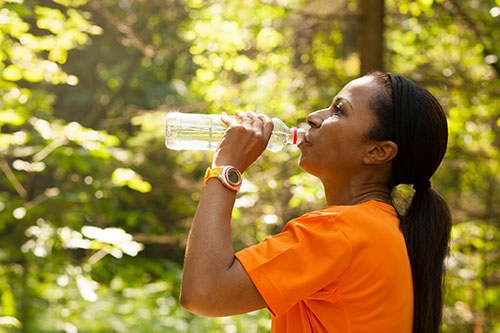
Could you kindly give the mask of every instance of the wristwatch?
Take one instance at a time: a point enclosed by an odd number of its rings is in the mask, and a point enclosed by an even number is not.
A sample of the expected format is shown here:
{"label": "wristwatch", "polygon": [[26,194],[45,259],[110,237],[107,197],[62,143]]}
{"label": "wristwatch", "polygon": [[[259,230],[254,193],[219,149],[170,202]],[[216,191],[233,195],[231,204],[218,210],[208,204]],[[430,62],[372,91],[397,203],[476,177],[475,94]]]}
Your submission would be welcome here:
{"label": "wristwatch", "polygon": [[204,184],[206,185],[207,181],[211,178],[217,177],[222,183],[226,187],[231,190],[236,191],[240,189],[242,182],[242,178],[241,174],[238,169],[232,166],[220,166],[222,167],[209,168],[207,169],[204,180]]}

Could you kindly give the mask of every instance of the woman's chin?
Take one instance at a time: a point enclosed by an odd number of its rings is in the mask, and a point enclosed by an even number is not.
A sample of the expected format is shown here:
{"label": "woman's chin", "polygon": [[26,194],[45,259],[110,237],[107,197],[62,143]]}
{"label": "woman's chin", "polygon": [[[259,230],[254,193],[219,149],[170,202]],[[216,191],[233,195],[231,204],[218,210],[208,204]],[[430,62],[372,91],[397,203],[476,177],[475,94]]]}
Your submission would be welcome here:
{"label": "woman's chin", "polygon": [[299,158],[298,163],[299,166],[303,171],[308,172],[307,163],[307,158],[305,157],[303,152],[302,152]]}

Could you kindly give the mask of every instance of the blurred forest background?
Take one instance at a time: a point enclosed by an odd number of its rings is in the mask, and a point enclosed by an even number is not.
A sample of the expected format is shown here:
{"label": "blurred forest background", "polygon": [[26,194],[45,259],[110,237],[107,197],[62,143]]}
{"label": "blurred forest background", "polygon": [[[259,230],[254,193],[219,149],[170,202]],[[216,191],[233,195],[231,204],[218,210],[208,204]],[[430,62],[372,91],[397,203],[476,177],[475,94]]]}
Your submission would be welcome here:
{"label": "blurred forest background", "polygon": [[[446,197],[453,212],[452,248],[449,256],[443,332],[500,332],[500,11],[500,0],[261,0],[0,0],[0,332],[265,332],[271,325],[267,310],[229,318],[203,318],[185,311],[177,304],[186,235],[200,194],[204,172],[211,161],[212,152],[175,152],[164,147],[165,116],[168,111],[214,113],[253,110],[283,119],[289,125],[303,123],[308,112],[325,107],[345,83],[375,68],[407,76],[436,95],[449,114],[449,148],[444,163],[432,181],[434,187]],[[319,181],[301,172],[297,165],[298,149],[290,147],[279,153],[267,152],[246,172],[244,186],[237,199],[232,222],[235,249],[241,249],[280,231],[288,220],[326,204]],[[400,189],[403,195],[411,194],[407,188]]]}

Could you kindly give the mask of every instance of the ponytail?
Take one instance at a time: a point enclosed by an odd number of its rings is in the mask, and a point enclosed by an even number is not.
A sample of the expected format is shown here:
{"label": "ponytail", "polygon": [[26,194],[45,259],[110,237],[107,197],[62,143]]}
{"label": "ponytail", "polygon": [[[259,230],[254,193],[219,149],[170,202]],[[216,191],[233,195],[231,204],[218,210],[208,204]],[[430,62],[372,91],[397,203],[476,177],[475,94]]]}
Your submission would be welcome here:
{"label": "ponytail", "polygon": [[450,230],[451,230],[451,215],[447,203],[436,191],[430,189],[417,189],[405,214],[401,217],[401,226],[404,236],[410,261],[413,281],[414,303],[413,333],[425,333],[438,332],[441,322],[443,302],[444,276],[445,272],[444,259],[448,251]]}
{"label": "ponytail", "polygon": [[382,89],[371,98],[371,107],[378,120],[369,133],[369,138],[376,140],[391,140],[397,144],[398,152],[393,161],[390,183],[392,187],[402,184],[414,184],[415,193],[409,206],[404,214],[400,215],[401,227],[405,240],[412,271],[414,299],[413,333],[435,333],[439,332],[442,317],[444,276],[445,272],[444,261],[448,248],[452,221],[449,209],[444,199],[431,188],[429,180],[440,164],[446,151],[448,135],[446,116],[437,99],[425,89],[402,76],[389,73],[375,72],[370,74]]}

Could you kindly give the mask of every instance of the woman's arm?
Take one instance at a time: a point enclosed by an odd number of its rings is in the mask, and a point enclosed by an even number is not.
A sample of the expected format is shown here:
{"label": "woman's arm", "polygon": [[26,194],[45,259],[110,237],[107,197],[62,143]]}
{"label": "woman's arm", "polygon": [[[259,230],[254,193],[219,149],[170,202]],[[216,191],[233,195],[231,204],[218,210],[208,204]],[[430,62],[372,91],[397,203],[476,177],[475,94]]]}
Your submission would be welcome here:
{"label": "woman's arm", "polygon": [[[231,239],[230,224],[232,211],[236,196],[236,192],[226,189],[218,179],[211,178],[204,189],[193,221],[188,239],[185,258],[180,301],[182,306],[192,312],[203,315],[212,316],[223,316],[243,313],[266,307],[266,304],[241,264],[235,257]],[[222,118],[230,127],[221,141],[214,156],[213,166],[233,165],[243,172],[259,157],[266,147],[273,128],[273,124],[269,117],[248,113],[236,113],[242,123],[231,122],[228,117]]]}
{"label": "woman's arm", "polygon": [[184,308],[195,313],[208,316],[222,316],[243,313],[266,307],[266,304],[241,265],[234,255],[231,239],[230,226],[231,213],[235,199],[237,193],[227,189],[216,179],[211,179],[204,190],[191,228],[186,249],[180,302]]}

